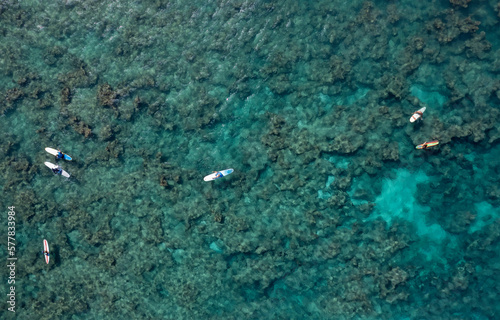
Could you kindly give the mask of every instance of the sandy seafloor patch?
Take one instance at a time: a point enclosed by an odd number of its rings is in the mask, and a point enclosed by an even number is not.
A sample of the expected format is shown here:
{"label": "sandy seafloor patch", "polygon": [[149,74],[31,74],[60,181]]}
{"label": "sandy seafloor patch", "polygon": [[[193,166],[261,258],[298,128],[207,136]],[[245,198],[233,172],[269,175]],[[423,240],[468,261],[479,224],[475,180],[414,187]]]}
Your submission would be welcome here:
{"label": "sandy seafloor patch", "polygon": [[[8,267],[1,267],[2,319],[500,319],[500,247],[500,30],[498,1],[156,1],[4,1],[0,2],[0,129],[0,146],[2,225],[1,253],[7,264],[7,206],[15,206],[16,230],[15,313],[9,312],[5,297],[10,291]],[[58,162],[72,175],[69,180],[54,175],[42,163],[56,160],[42,149],[47,146],[59,148],[74,157],[72,162]],[[227,168],[236,169],[231,176],[206,184],[202,176]],[[40,253],[43,238],[51,244],[51,263],[46,266]],[[423,122],[409,123],[412,112],[426,105]],[[428,150],[415,150],[416,145],[436,138],[441,144]]]}

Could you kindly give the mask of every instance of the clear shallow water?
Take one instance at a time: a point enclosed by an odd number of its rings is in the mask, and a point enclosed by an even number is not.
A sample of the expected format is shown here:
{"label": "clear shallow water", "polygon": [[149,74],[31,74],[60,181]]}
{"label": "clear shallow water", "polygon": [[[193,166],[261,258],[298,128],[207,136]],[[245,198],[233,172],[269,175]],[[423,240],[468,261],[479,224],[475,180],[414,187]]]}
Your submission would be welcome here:
{"label": "clear shallow water", "polygon": [[[16,206],[17,228],[16,319],[103,319],[108,318],[159,319],[498,319],[499,170],[499,107],[500,103],[498,11],[493,3],[470,4],[466,9],[443,0],[426,5],[408,1],[390,5],[384,2],[163,2],[55,2],[48,4],[35,1],[22,3],[6,2],[1,5],[0,86],[4,99],[0,106],[2,207]],[[55,160],[42,150],[45,146],[58,147],[75,159],[61,164],[73,176],[68,180],[53,176],[42,163]],[[202,181],[203,175],[232,166],[234,174],[210,184]],[[53,254],[50,265],[45,265],[39,251],[44,238],[49,241]],[[437,138],[441,145],[430,150],[415,150],[415,145]],[[425,105],[424,122],[410,124],[411,113]],[[15,317],[4,307],[1,318]],[[7,294],[6,282],[0,288]]]}

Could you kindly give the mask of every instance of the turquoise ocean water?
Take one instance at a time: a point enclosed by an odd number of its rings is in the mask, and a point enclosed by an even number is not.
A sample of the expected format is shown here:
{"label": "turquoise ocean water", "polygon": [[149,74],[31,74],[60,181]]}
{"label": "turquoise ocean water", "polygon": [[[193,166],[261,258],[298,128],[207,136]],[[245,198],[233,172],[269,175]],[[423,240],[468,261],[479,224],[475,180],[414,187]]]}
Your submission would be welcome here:
{"label": "turquoise ocean water", "polygon": [[[500,7],[497,1],[336,1],[21,1],[0,1],[0,119],[1,255],[5,257],[0,288],[3,298],[0,319],[500,319]],[[9,206],[15,206],[15,313],[8,310],[9,277],[7,235]],[[203,182],[205,174],[232,167],[235,173],[213,182]],[[62,162],[44,151],[44,147],[58,148],[74,157],[72,162]],[[53,175],[43,162],[56,162],[72,175],[69,179]],[[45,238],[51,247],[51,263],[46,265],[40,251]],[[415,150],[415,145],[437,139],[441,144],[426,150]],[[408,122],[414,111],[426,106],[422,121]]]}

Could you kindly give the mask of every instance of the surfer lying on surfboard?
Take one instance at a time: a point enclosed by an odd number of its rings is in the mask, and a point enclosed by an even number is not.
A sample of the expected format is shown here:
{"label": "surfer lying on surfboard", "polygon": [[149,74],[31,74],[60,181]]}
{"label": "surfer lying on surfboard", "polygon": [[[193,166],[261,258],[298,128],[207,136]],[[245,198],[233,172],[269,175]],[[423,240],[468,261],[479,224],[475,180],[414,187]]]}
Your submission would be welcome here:
{"label": "surfer lying on surfboard", "polygon": [[215,179],[223,177],[223,174],[221,172],[217,171],[213,171],[214,174],[215,172]]}
{"label": "surfer lying on surfboard", "polygon": [[46,147],[45,150],[46,151],[51,154],[55,156],[57,160],[58,159],[63,159],[69,161],[73,160],[72,159],[70,156],[64,153],[60,150],[48,147]]}
{"label": "surfer lying on surfboard", "polygon": [[43,247],[44,247],[42,251],[43,254],[46,262],[48,264],[50,260],[49,246],[47,241],[45,238],[43,241]]}
{"label": "surfer lying on surfboard", "polygon": [[58,152],[57,156],[56,154],[56,159],[64,159],[64,155],[66,154],[62,153],[59,149]]}
{"label": "surfer lying on surfboard", "polygon": [[424,107],[420,109],[416,111],[415,111],[410,119],[410,122],[414,122],[418,120],[423,120],[422,116],[426,109],[426,107]]}
{"label": "surfer lying on surfboard", "polygon": [[51,169],[54,174],[62,174],[62,170],[63,171],[61,167],[60,166],[56,166],[58,167],[55,167]]}
{"label": "surfer lying on surfboard", "polygon": [[425,142],[421,144],[416,146],[417,149],[426,149],[430,147],[435,146],[439,144],[439,141],[435,140],[433,140],[435,141]]}
{"label": "surfer lying on surfboard", "polygon": [[63,170],[61,166],[48,162],[44,162],[44,163],[48,168],[52,170],[52,172],[56,175],[61,175],[67,178],[71,177],[70,176],[70,174],[64,170]]}
{"label": "surfer lying on surfboard", "polygon": [[420,116],[420,118],[418,119],[423,120],[423,116],[422,118],[423,114],[423,112],[419,111],[417,111],[413,113]]}
{"label": "surfer lying on surfboard", "polygon": [[204,177],[204,181],[212,181],[226,176],[230,174],[235,170],[232,169],[228,169],[224,170],[218,171],[213,171],[213,173],[209,175]]}

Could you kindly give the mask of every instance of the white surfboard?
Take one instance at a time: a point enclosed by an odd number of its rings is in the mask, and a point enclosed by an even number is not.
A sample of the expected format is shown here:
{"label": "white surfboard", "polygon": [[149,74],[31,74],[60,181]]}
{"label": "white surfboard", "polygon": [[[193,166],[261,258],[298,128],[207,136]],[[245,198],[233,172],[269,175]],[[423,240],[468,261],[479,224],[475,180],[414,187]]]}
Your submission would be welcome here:
{"label": "white surfboard", "polygon": [[[58,166],[49,162],[44,162],[45,165],[51,169],[57,168]],[[70,174],[63,170],[62,171],[61,175],[68,178],[70,177]]]}
{"label": "white surfboard", "polygon": [[45,151],[55,156],[57,156],[59,152],[58,150],[48,147],[47,148],[46,146]]}
{"label": "white surfboard", "polygon": [[[50,254],[49,246],[48,243],[46,239],[44,239],[43,242],[44,246],[44,250],[42,251],[46,252],[45,251],[49,253]],[[48,264],[50,259],[50,256],[49,255],[45,255],[45,252],[44,254],[46,263]]]}
{"label": "white surfboard", "polygon": [[[410,123],[411,121],[412,123],[419,119],[421,116],[421,115],[415,112],[410,119]],[[424,113],[426,109],[426,107],[424,107],[420,109],[416,112],[419,112]]]}
{"label": "white surfboard", "polygon": [[227,169],[223,170],[216,172],[204,177],[204,181],[212,181],[216,179],[221,178],[221,176],[218,177],[218,173],[221,173],[223,178],[225,176],[226,176],[230,174],[235,170],[232,169]]}

